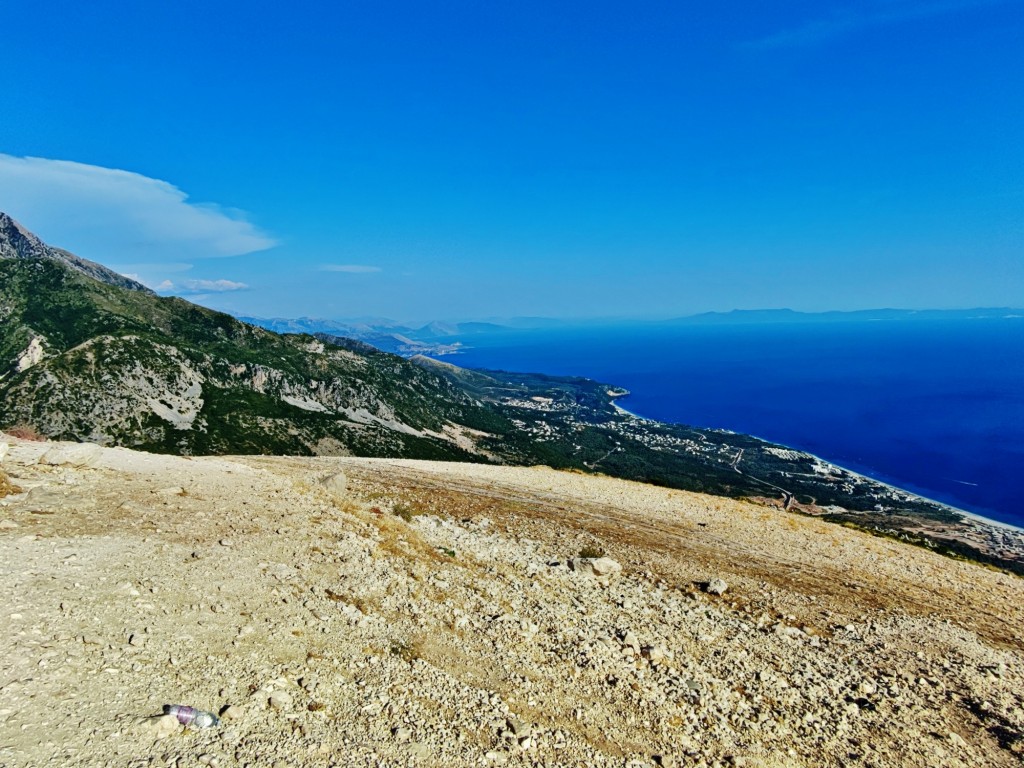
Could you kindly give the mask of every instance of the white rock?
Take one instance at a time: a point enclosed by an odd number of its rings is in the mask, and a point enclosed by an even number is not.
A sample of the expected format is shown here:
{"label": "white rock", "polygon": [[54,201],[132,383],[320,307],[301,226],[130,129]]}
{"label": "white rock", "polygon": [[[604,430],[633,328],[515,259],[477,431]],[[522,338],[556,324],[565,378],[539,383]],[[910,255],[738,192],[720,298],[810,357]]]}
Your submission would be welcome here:
{"label": "white rock", "polygon": [[347,491],[347,479],[344,473],[339,472],[325,478],[322,483],[329,493],[335,496],[345,497]]}
{"label": "white rock", "polygon": [[622,572],[622,566],[616,561],[607,557],[602,557],[592,561],[591,566],[594,573],[599,577],[615,575]]}
{"label": "white rock", "polygon": [[506,721],[511,732],[519,739],[530,736],[532,732],[532,726],[529,724],[515,717],[511,717]]}
{"label": "white rock", "polygon": [[950,731],[948,735],[948,740],[957,747],[965,748],[969,745],[967,743],[958,733]]}
{"label": "white rock", "polygon": [[180,732],[182,727],[175,716],[167,714],[150,720],[148,724],[152,735],[154,739],[159,740],[167,738]]}
{"label": "white rock", "polygon": [[664,649],[657,646],[647,646],[642,649],[642,655],[649,660],[652,665],[657,665],[664,661],[666,655]]}
{"label": "white rock", "polygon": [[604,557],[600,558],[574,558],[569,562],[570,570],[596,579],[600,582],[606,583],[623,571],[621,565],[610,558]]}
{"label": "white rock", "polygon": [[709,594],[718,595],[722,595],[728,590],[729,586],[725,581],[720,578],[715,578],[708,583],[706,590]]}
{"label": "white rock", "polygon": [[292,708],[292,698],[290,694],[284,691],[276,691],[270,695],[269,700],[270,706],[278,710],[286,710]]}
{"label": "white rock", "polygon": [[100,446],[89,443],[79,444],[59,444],[50,448],[40,456],[37,463],[45,465],[65,465],[77,467],[91,467],[100,459],[103,450]]}

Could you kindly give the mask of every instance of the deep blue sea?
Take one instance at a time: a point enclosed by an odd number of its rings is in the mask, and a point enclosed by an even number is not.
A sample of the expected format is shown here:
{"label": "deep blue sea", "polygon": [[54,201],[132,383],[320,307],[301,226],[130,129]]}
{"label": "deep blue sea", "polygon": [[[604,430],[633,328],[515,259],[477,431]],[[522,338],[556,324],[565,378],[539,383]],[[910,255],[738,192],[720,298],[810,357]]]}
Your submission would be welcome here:
{"label": "deep blue sea", "polygon": [[470,348],[446,359],[461,366],[588,377],[630,389],[631,395],[618,402],[625,408],[647,418],[746,433],[811,452],[829,461],[914,492],[990,518],[1024,527],[1024,319],[1000,319],[679,326],[657,325],[512,331],[463,339]]}

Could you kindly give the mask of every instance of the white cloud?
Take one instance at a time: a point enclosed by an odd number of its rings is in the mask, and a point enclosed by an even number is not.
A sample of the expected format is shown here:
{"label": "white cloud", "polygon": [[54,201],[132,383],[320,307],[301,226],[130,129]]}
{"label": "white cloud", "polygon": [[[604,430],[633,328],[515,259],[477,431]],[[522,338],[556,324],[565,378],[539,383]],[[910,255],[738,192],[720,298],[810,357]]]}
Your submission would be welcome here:
{"label": "white cloud", "polygon": [[245,290],[250,287],[245,283],[223,279],[214,280],[200,279],[187,279],[178,284],[166,279],[154,286],[149,286],[158,291],[183,294],[204,293],[219,293]]}
{"label": "white cloud", "polygon": [[338,272],[345,273],[373,273],[382,271],[380,267],[365,265],[358,265],[350,264],[348,265],[326,265],[322,267],[322,271]]}
{"label": "white cloud", "polygon": [[249,289],[248,285],[244,283],[223,279],[214,280],[196,279],[190,279],[182,281],[182,285],[188,290],[201,291],[225,292]]}
{"label": "white cloud", "polygon": [[184,259],[239,255],[272,248],[277,242],[244,218],[241,212],[211,204],[190,202],[187,194],[170,183],[136,173],[67,161],[0,154],[0,210],[5,211],[50,244],[105,264],[170,263],[177,265]]}

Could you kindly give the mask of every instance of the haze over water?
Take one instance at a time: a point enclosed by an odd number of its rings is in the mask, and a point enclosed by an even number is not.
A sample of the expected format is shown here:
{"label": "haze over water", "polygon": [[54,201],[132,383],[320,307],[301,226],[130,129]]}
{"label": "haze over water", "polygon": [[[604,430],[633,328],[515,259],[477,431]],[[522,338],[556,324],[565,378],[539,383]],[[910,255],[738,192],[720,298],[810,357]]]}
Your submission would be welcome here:
{"label": "haze over water", "polygon": [[632,326],[516,331],[471,339],[472,348],[448,360],[462,366],[585,376],[628,388],[632,394],[619,403],[636,414],[654,419],[743,432],[814,453],[829,461],[948,504],[1001,521],[1023,526],[1024,468],[1024,319],[897,321],[722,326]]}

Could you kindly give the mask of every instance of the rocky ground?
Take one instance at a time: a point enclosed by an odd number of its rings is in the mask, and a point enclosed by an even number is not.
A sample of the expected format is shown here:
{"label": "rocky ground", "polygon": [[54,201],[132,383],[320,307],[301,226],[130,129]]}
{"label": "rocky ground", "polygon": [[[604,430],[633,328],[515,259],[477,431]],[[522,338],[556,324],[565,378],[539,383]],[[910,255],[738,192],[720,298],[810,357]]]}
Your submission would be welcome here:
{"label": "rocky ground", "polygon": [[[555,470],[371,459],[181,458],[86,446],[7,440],[0,505],[0,766],[351,766],[512,765],[575,766],[1017,766],[1024,757],[1024,580],[772,508]],[[224,714],[214,729],[185,729],[160,714],[164,704],[187,704]]]}

